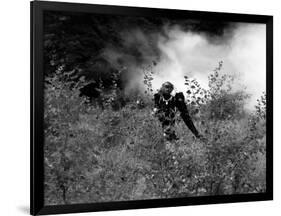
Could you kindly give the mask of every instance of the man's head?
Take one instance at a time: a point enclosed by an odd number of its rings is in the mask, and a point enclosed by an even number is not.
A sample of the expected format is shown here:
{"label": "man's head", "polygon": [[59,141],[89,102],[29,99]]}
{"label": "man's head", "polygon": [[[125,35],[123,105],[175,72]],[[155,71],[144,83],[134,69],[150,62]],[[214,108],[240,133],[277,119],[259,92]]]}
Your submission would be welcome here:
{"label": "man's head", "polygon": [[173,84],[167,81],[168,82],[163,83],[161,87],[161,92],[166,95],[172,94],[170,93],[172,92],[174,88]]}

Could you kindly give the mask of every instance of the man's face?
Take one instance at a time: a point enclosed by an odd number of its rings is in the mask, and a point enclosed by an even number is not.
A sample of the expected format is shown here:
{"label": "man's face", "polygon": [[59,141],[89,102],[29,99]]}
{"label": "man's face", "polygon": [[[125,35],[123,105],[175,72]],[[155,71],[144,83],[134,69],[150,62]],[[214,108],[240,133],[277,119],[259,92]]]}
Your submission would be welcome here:
{"label": "man's face", "polygon": [[173,90],[173,88],[169,85],[164,85],[162,89],[163,93],[167,95],[171,94],[171,93]]}

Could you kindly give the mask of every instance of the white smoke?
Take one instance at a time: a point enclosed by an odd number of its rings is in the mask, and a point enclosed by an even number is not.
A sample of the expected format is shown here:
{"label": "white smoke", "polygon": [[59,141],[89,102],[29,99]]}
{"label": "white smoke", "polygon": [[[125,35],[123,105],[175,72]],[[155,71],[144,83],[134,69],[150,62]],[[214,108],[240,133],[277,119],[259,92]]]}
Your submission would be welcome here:
{"label": "white smoke", "polygon": [[163,82],[168,81],[173,83],[177,91],[181,91],[185,93],[187,90],[184,84],[184,76],[186,75],[197,80],[203,88],[208,88],[208,75],[217,67],[219,62],[223,61],[222,73],[237,75],[238,83],[237,88],[242,85],[247,87],[246,92],[252,95],[247,104],[247,108],[253,109],[257,99],[261,96],[266,87],[266,26],[262,24],[236,23],[231,31],[226,29],[223,35],[212,38],[207,33],[203,33],[188,31],[184,31],[177,25],[169,25],[163,26],[163,32],[144,33],[142,29],[129,29],[123,32],[120,32],[120,36],[123,40],[123,47],[121,51],[120,48],[112,46],[105,49],[103,55],[117,68],[121,58],[121,63],[128,72],[126,76],[129,81],[125,89],[128,91],[144,88],[142,76],[142,65],[151,64],[152,61],[156,61],[157,65],[153,65],[154,79],[152,83],[154,91],[160,88]]}
{"label": "white smoke", "polygon": [[155,89],[160,88],[161,84],[166,81],[172,82],[175,86],[177,91],[187,92],[184,83],[184,75],[197,79],[203,88],[208,88],[208,74],[217,66],[219,61],[223,61],[222,73],[229,73],[237,75],[241,85],[245,85],[247,93],[252,94],[247,106],[249,109],[253,109],[256,99],[260,97],[266,86],[266,31],[264,24],[241,24],[233,31],[232,37],[229,40],[215,43],[210,42],[206,35],[192,32],[184,32],[179,27],[175,26],[168,30],[169,39],[163,37],[159,39],[158,46],[161,51],[161,56],[160,61],[154,69],[156,73],[153,83]]}

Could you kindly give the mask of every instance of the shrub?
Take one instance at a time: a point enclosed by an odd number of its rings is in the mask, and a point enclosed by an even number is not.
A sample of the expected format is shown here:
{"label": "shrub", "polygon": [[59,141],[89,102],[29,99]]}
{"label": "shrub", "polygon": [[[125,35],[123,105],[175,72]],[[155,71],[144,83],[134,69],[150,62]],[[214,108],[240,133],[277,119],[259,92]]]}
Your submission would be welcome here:
{"label": "shrub", "polygon": [[[196,81],[185,78],[186,83],[195,85],[187,99],[195,99],[191,96],[200,93],[200,89],[210,96],[200,101],[193,108],[200,109],[201,115],[196,118],[195,124],[197,128],[204,136],[204,140],[195,139],[182,121],[176,121],[176,131],[180,140],[169,142],[164,139],[160,122],[151,113],[153,106],[150,96],[143,96],[145,105],[141,108],[132,100],[127,100],[125,104],[115,109],[111,102],[101,107],[97,105],[85,103],[86,99],[79,96],[79,89],[86,83],[83,79],[75,83],[68,81],[61,67],[53,77],[47,78],[45,86],[45,110],[44,115],[45,125],[44,129],[45,137],[44,149],[45,167],[45,203],[49,205],[56,204],[98,202],[160,198],[261,192],[265,191],[265,158],[266,152],[265,121],[260,112],[245,114],[242,119],[238,111],[242,110],[246,94],[242,92],[227,92],[221,84],[211,92],[204,91]],[[265,110],[266,103],[262,102],[256,106],[263,106],[259,110]]]}

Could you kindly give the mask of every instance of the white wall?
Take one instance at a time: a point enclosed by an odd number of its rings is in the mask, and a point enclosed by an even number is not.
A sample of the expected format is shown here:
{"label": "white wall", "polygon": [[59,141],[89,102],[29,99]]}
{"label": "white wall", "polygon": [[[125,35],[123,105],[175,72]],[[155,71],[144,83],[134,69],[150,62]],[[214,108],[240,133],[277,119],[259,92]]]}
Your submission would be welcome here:
{"label": "white wall", "polygon": [[[28,214],[29,204],[29,98],[29,29],[29,0],[7,0],[1,2],[0,36],[1,64],[0,71],[1,75],[0,80],[0,95],[1,93],[0,120],[1,127],[0,140],[1,147],[0,156],[0,170],[1,174],[0,183],[0,214],[8,216],[11,215],[24,215]],[[137,215],[194,215],[256,215],[276,215],[281,206],[280,180],[280,168],[281,160],[279,143],[281,139],[277,121],[281,121],[280,114],[281,106],[278,93],[281,89],[280,80],[281,82],[280,64],[281,52],[281,15],[277,0],[265,0],[261,1],[239,0],[228,1],[224,0],[195,0],[184,1],[178,0],[136,0],[132,1],[126,0],[80,0],[85,3],[111,4],[165,8],[226,12],[262,14],[274,15],[274,55],[275,59],[274,68],[274,89],[275,93],[274,100],[275,119],[274,124],[274,145],[275,197],[274,201],[216,205],[153,209],[90,213],[86,213],[82,215],[105,215],[109,216],[118,215],[122,216]],[[71,2],[80,2],[72,0]]]}

